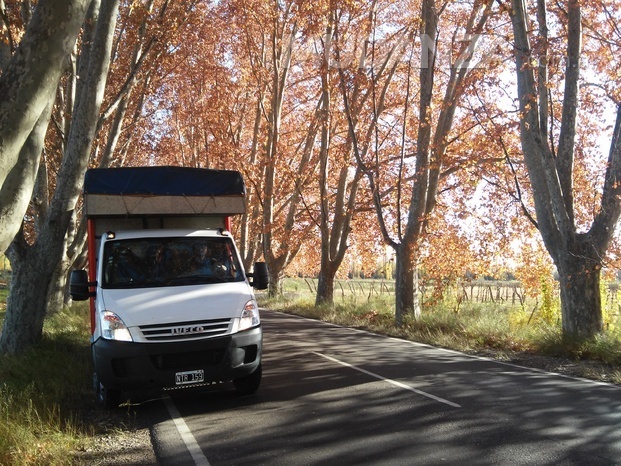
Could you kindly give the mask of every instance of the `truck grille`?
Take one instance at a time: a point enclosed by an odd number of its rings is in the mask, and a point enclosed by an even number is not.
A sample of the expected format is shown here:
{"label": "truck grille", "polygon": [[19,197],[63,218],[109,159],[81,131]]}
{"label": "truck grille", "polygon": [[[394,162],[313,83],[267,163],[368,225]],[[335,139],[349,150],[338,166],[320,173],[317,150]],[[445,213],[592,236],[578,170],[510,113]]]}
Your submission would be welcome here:
{"label": "truck grille", "polygon": [[139,328],[147,341],[180,341],[215,337],[224,335],[228,332],[232,319],[225,318],[223,319],[217,319],[194,321],[171,323],[173,324],[156,324],[140,326]]}

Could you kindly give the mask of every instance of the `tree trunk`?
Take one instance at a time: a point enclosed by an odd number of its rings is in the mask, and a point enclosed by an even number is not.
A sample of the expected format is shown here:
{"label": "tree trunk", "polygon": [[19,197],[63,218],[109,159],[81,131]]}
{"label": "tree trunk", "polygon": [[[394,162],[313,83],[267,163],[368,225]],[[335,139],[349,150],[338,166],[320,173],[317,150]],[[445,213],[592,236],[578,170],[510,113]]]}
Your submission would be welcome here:
{"label": "tree trunk", "polygon": [[67,279],[68,273],[70,266],[70,260],[62,260],[57,266],[51,276],[51,279],[48,288],[47,310],[46,315],[51,315],[62,310],[62,308],[66,303]]}
{"label": "tree trunk", "polygon": [[[34,186],[33,176],[21,177],[22,183],[16,183],[16,166],[21,163],[21,168],[35,166],[40,153],[24,149],[28,140],[38,131],[32,131],[38,121],[41,127],[45,122],[39,121],[53,98],[64,66],[66,57],[73,47],[90,0],[43,0],[39,3],[16,52],[0,77],[0,180],[3,189],[0,195],[0,210],[2,214],[0,224],[0,250],[4,251],[19,229]],[[31,140],[30,145],[41,145],[41,141]],[[29,170],[30,176],[37,172],[35,167],[34,172]],[[11,180],[11,187],[4,185]],[[43,138],[39,132],[36,137]]]}
{"label": "tree trunk", "polygon": [[604,252],[595,247],[591,236],[587,234],[578,236],[575,247],[568,251],[549,248],[551,254],[555,261],[559,277],[563,335],[570,340],[579,341],[592,337],[603,330],[603,322],[601,296],[600,292],[601,262]]}
{"label": "tree trunk", "polygon": [[416,262],[414,258],[413,248],[407,243],[401,243],[395,248],[396,255],[395,280],[395,322],[396,326],[401,327],[404,323],[405,317],[410,313],[415,319],[420,317],[421,311],[417,292],[418,288],[418,275],[416,269]]}
{"label": "tree trunk", "polygon": [[[260,225],[261,220],[260,205],[257,198],[257,191],[260,192],[252,183],[248,183],[247,188],[246,201],[248,206],[248,210],[243,216],[241,220],[239,240],[239,247],[244,267],[249,269],[260,251],[260,235],[256,230],[256,225]],[[249,162],[251,166],[257,165],[261,125],[263,92],[260,92],[255,106],[253,133]]]}
{"label": "tree trunk", "polygon": [[328,305],[333,305],[334,301],[334,284],[336,273],[339,267],[334,267],[329,261],[325,261],[328,263],[322,264],[319,276],[315,306]]}
{"label": "tree trunk", "polygon": [[[4,180],[0,188],[0,232],[0,236],[5,233],[12,239],[19,229],[35,187],[38,169],[52,108],[52,101],[42,113],[28,138],[20,151],[19,158]],[[4,251],[7,247],[0,244],[0,251]]]}
{"label": "tree trunk", "polygon": [[[12,271],[10,282],[10,293],[7,300],[7,311],[0,339],[0,353],[19,354],[41,340],[49,287],[51,275],[48,271],[50,263],[45,256],[45,250],[29,248],[17,248],[13,245],[7,252],[11,262]],[[39,265],[36,267],[32,267],[33,262]]]}
{"label": "tree trunk", "polygon": [[100,9],[94,1],[91,12],[97,19],[96,30],[91,50],[84,52],[89,58],[88,68],[75,109],[67,146],[58,175],[58,183],[48,209],[33,244],[29,246],[21,234],[14,239],[11,247],[13,251],[11,262],[14,271],[11,282],[11,298],[7,303],[7,310],[3,332],[0,336],[0,352],[16,354],[22,352],[41,338],[44,318],[46,314],[51,282],[54,270],[59,267],[66,253],[66,240],[77,200],[81,190],[83,179],[95,133],[107,75],[112,41],[118,10],[118,0],[103,0]]}
{"label": "tree trunk", "polygon": [[592,336],[602,331],[603,327],[600,287],[600,270],[597,266],[589,267],[585,266],[584,261],[571,259],[561,266],[559,272],[563,335],[568,338],[579,341]]}
{"label": "tree trunk", "polygon": [[[326,41],[328,45],[324,51],[324,60],[321,71],[322,89],[319,111],[321,127],[321,144],[319,152],[320,161],[319,192],[321,248],[321,265],[316,296],[316,305],[334,305],[334,278],[343,261],[348,247],[347,243],[355,210],[356,196],[359,181],[362,175],[362,170],[358,167],[351,183],[348,181],[351,173],[351,168],[349,160],[351,138],[344,156],[340,162],[340,172],[338,178],[330,176],[330,172],[336,172],[339,166],[339,162],[334,156],[330,157],[332,100],[331,78],[327,60],[329,56],[335,18],[335,13],[331,11],[328,26],[326,30]],[[332,190],[331,186],[336,180],[336,190]]]}
{"label": "tree trunk", "polygon": [[71,267],[79,256],[82,255],[86,244],[86,229],[84,225],[80,229],[75,230],[75,215],[72,215],[66,235],[62,244],[63,253],[54,270],[48,289],[48,294],[47,315],[61,311],[63,306],[71,302],[68,292],[68,274]]}
{"label": "tree trunk", "polygon": [[282,267],[278,267],[277,262],[273,262],[271,268],[268,264],[269,283],[268,290],[268,295],[270,298],[274,298],[280,295],[282,287],[281,281],[282,273]]}
{"label": "tree trunk", "polygon": [[[264,176],[262,182],[262,205],[263,209],[262,224],[263,233],[262,238],[263,255],[270,274],[269,297],[275,297],[280,291],[282,272],[300,250],[302,233],[297,232],[295,227],[299,226],[297,215],[301,198],[299,181],[302,174],[306,171],[312,153],[313,131],[317,129],[315,124],[311,125],[303,146],[302,159],[298,168],[298,176],[286,189],[287,195],[283,193],[277,183],[277,173],[280,172],[279,161],[282,157],[279,141],[283,106],[291,62],[291,52],[297,31],[297,23],[287,24],[288,18],[286,14],[281,18],[275,15],[269,40],[272,54],[271,86],[270,106],[267,115],[267,140],[265,144]],[[282,231],[275,231],[276,218],[281,214],[286,216]],[[285,207],[280,211],[280,200],[285,195],[289,197]]]}

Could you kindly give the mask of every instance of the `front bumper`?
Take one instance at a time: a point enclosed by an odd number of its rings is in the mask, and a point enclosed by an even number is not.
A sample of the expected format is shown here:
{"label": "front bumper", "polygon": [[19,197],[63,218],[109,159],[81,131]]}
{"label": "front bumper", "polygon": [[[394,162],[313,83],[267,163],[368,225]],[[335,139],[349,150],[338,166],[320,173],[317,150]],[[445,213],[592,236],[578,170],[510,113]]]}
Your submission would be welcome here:
{"label": "front bumper", "polygon": [[251,373],[260,365],[262,350],[262,330],[260,326],[252,329],[223,337],[194,341],[167,343],[141,343],[113,341],[100,338],[92,344],[93,360],[99,382],[109,389],[128,390],[145,390],[171,388],[177,388],[175,373],[185,371],[204,370],[204,383],[233,380]]}

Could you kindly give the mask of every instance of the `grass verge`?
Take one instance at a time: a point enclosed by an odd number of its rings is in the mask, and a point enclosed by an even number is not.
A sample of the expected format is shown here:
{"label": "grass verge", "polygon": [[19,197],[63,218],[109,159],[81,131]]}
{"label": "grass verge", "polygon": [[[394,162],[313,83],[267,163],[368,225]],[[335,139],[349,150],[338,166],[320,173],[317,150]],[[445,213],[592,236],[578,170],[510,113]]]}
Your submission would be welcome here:
{"label": "grass verge", "polygon": [[[89,331],[88,312],[84,306],[76,305],[46,319],[42,342],[21,356],[0,355],[0,465],[61,465],[80,464],[73,452],[87,449],[94,434],[94,426],[84,422],[84,412],[93,406],[91,375],[92,371],[89,354]],[[4,317],[4,309],[0,309],[0,326]]]}

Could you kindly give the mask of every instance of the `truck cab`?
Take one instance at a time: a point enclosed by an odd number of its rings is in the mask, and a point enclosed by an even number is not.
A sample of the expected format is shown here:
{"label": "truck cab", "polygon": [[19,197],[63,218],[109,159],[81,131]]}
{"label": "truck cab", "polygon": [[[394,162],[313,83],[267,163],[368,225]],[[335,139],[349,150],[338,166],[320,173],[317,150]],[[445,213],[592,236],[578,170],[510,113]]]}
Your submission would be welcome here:
{"label": "truck cab", "polygon": [[[152,183],[161,169],[171,180],[169,167],[145,167],[152,175],[147,199],[152,202],[154,197],[167,198],[160,207],[151,207],[148,214],[137,208],[130,212],[112,208],[108,202],[93,208],[93,196],[100,195],[97,183],[85,181],[85,202],[92,202],[86,216],[89,222],[89,275],[84,271],[73,271],[70,281],[72,298],[91,299],[92,327],[91,347],[95,370],[94,383],[98,401],[107,408],[118,406],[123,391],[173,390],[199,387],[231,380],[239,393],[248,394],[257,390],[261,380],[262,332],[259,311],[253,290],[267,288],[267,272],[264,263],[256,263],[253,275],[245,271],[231,234],[226,228],[226,216],[205,213],[205,208],[198,214],[178,208],[185,201],[170,196],[171,188],[162,194],[160,185]],[[178,178],[189,174],[207,182],[214,170],[174,168]],[[103,178],[134,173],[136,169],[106,169]],[[200,192],[192,191],[193,196],[214,192],[204,182]],[[129,184],[125,183],[122,196],[128,196]],[[228,199],[228,210],[235,210],[234,205]],[[113,189],[106,196],[119,196]]]}

